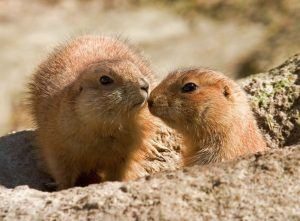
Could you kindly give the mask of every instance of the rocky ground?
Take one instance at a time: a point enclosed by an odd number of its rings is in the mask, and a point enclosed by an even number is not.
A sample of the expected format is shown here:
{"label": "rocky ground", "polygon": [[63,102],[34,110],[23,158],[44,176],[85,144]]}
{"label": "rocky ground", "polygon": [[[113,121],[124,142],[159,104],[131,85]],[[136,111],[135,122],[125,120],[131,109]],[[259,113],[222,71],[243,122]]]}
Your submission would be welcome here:
{"label": "rocky ground", "polygon": [[299,220],[300,216],[300,187],[298,183],[300,174],[300,146],[279,150],[275,150],[263,155],[260,154],[231,163],[212,166],[208,168],[194,167],[172,172],[163,173],[141,179],[137,181],[125,183],[115,182],[89,186],[85,188],[74,188],[60,192],[50,193],[42,192],[22,186],[12,189],[0,188],[0,219],[7,220],[121,220],[295,220]]}
{"label": "rocky ground", "polygon": [[267,72],[252,76],[240,82],[248,94],[261,127],[271,149],[265,153],[258,154],[242,158],[235,161],[204,167],[195,166],[190,168],[177,169],[180,147],[180,138],[169,129],[163,126],[158,130],[155,138],[157,150],[161,153],[161,160],[150,160],[145,163],[145,170],[150,174],[138,180],[129,182],[109,182],[93,185],[83,188],[78,187],[58,192],[43,192],[45,182],[49,182],[50,178],[38,170],[36,157],[32,145],[33,131],[25,131],[5,136],[0,138],[0,206],[0,220],[300,220],[300,187],[299,183],[300,171],[300,135],[299,131],[300,121],[300,55],[295,55],[280,66]]}

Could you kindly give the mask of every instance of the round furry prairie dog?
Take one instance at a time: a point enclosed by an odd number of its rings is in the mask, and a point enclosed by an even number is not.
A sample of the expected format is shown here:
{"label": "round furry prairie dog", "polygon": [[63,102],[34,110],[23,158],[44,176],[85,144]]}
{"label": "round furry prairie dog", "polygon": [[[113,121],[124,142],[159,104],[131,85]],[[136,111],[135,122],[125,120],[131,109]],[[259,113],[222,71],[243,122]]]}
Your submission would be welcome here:
{"label": "round furry prairie dog", "polygon": [[94,180],[94,173],[101,174],[101,180],[125,180],[137,177],[139,171],[130,171],[131,162],[142,158],[142,153],[151,130],[151,116],[148,110],[146,101],[153,81],[153,74],[147,62],[136,51],[120,40],[111,37],[97,36],[83,36],[75,39],[56,49],[38,68],[30,85],[30,101],[32,113],[37,125],[36,138],[37,144],[50,174],[54,177],[59,189],[64,189],[74,186],[82,174],[92,174]]}
{"label": "round furry prairie dog", "polygon": [[183,164],[187,166],[198,164],[206,164],[233,159],[239,156],[265,150],[266,144],[258,128],[249,105],[245,94],[241,88],[232,80],[220,73],[212,70],[204,69],[190,69],[188,70],[178,70],[168,75],[151,93],[148,104],[151,113],[160,118],[168,125],[176,130],[183,135],[185,145],[185,149],[182,150]]}

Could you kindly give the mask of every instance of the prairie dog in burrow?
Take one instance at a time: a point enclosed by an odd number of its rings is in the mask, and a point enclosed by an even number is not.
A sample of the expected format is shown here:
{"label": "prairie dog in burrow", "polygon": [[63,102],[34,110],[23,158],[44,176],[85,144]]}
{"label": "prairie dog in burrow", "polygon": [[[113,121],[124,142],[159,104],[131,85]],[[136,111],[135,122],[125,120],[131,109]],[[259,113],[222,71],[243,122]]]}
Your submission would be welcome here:
{"label": "prairie dog in burrow", "polygon": [[266,143],[258,127],[248,102],[246,95],[239,85],[221,73],[212,70],[210,69],[196,69],[178,70],[171,73],[151,92],[148,104],[151,113],[160,118],[168,125],[182,134],[185,147],[182,151],[183,165],[188,166],[198,164],[202,165],[220,161],[230,160],[242,155],[254,153],[260,151],[266,150]]}
{"label": "prairie dog in burrow", "polygon": [[130,168],[133,161],[138,161],[142,159],[147,151],[147,140],[152,130],[152,116],[149,112],[146,101],[154,79],[154,75],[146,60],[130,46],[116,38],[101,36],[83,36],[74,39],[56,49],[38,68],[30,85],[30,102],[32,114],[37,125],[36,138],[38,149],[43,159],[46,163],[47,170],[54,178],[60,190],[74,186],[82,174],[93,174],[91,179],[95,180],[95,173],[99,174],[99,180],[119,181],[137,178],[140,172]]}

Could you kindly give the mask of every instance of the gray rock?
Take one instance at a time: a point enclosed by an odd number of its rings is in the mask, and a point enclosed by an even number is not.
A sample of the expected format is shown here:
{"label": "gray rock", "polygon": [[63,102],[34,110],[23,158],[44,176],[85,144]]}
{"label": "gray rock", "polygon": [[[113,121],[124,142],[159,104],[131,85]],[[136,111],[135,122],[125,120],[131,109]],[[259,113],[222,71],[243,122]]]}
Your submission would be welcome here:
{"label": "gray rock", "polygon": [[251,76],[247,79],[242,81],[244,88],[249,95],[254,111],[257,116],[258,122],[266,137],[269,146],[275,148],[293,144],[300,141],[300,54],[298,54],[289,59],[277,68],[272,69],[268,72]]}
{"label": "gray rock", "polygon": [[259,154],[230,163],[216,165],[209,167],[201,167],[197,166],[166,173],[159,174],[128,183],[110,182],[94,185],[83,188],[78,187],[54,193],[46,193],[34,190],[24,186],[13,189],[0,189],[0,219],[7,220],[95,220],[300,220],[300,199],[299,195],[300,185],[297,185],[300,175],[300,146],[292,148],[276,149],[263,155]]}
{"label": "gray rock", "polygon": [[13,188],[22,185],[27,185],[31,188],[39,189],[43,189],[43,183],[47,183],[51,182],[51,178],[38,169],[38,161],[37,155],[33,146],[33,131],[28,130],[11,134],[0,138],[0,185],[1,185],[7,188]]}

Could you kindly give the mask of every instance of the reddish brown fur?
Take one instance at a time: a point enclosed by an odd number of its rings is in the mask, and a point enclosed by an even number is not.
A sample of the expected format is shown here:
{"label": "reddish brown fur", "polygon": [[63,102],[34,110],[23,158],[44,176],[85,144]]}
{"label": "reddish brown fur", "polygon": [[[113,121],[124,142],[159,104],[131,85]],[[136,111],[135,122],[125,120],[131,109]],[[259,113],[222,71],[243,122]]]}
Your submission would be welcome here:
{"label": "reddish brown fur", "polygon": [[[235,82],[218,72],[206,69],[189,69],[191,70],[176,71],[172,73],[165,79],[152,91],[148,102],[151,113],[159,117],[171,127],[175,129],[183,135],[186,148],[182,152],[184,165],[205,164],[233,159],[239,156],[265,150],[266,144],[258,128],[255,120],[251,111],[245,94],[239,86]],[[182,86],[190,82],[195,83],[199,87],[194,91],[187,93],[182,93]]]}
{"label": "reddish brown fur", "polygon": [[[139,176],[139,171],[132,169],[132,162],[142,160],[142,153],[146,152],[147,139],[150,135],[152,130],[150,115],[145,102],[145,93],[141,89],[141,79],[150,83],[150,88],[153,81],[153,74],[146,61],[137,52],[120,40],[109,37],[97,36],[85,36],[74,39],[65,45],[58,48],[38,67],[30,87],[30,101],[32,113],[37,125],[36,138],[42,156],[46,163],[49,172],[55,179],[60,190],[74,186],[78,178],[85,174],[93,173],[92,180],[100,180],[95,178],[93,174],[104,174],[101,180],[122,180],[133,179]],[[113,86],[100,85],[99,78],[104,75],[110,75],[114,80]]]}

